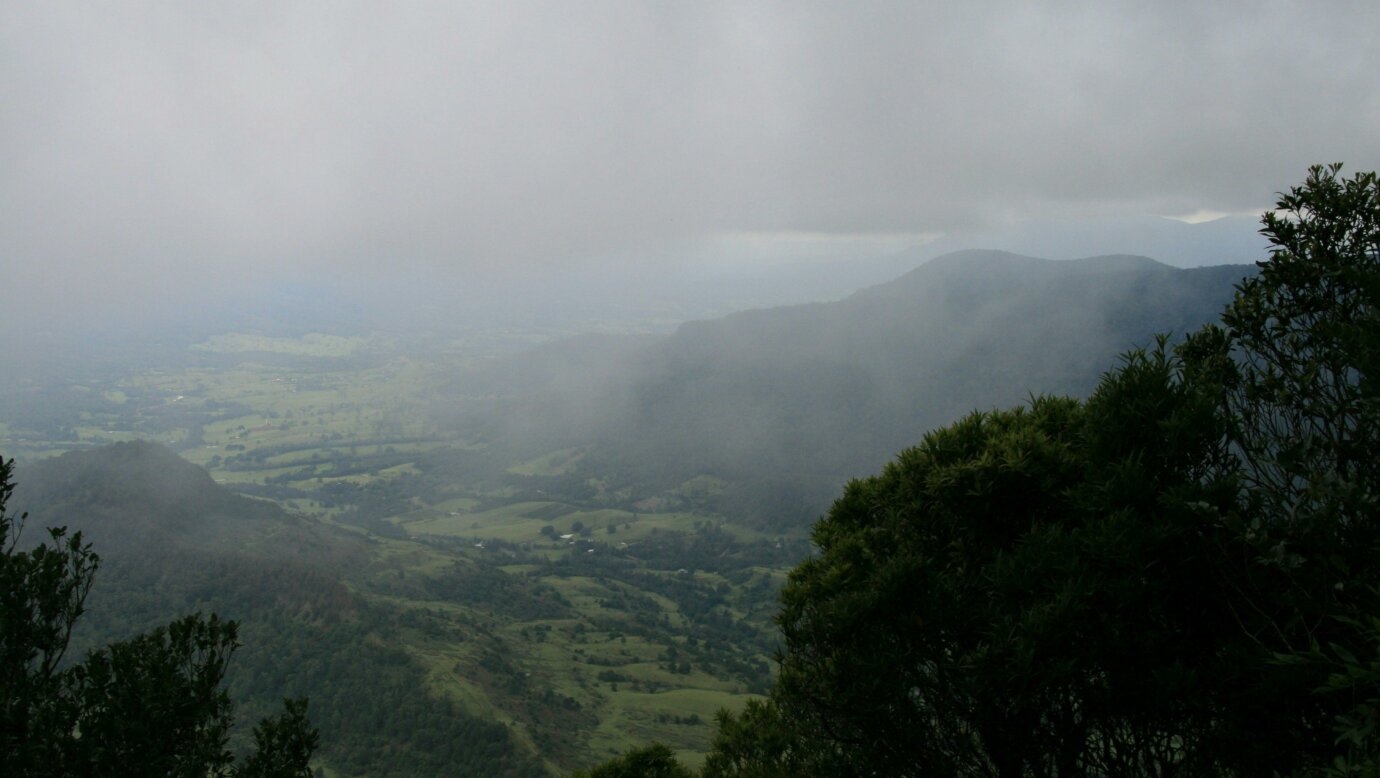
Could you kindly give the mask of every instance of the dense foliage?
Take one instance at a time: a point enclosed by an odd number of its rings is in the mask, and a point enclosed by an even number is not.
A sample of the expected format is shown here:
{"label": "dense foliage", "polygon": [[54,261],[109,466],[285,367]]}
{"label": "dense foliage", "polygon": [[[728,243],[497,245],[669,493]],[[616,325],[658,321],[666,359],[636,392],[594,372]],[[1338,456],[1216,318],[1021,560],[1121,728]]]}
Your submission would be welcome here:
{"label": "dense foliage", "polygon": [[776,699],[802,732],[831,744],[849,773],[1000,775],[1265,773],[1288,762],[1288,721],[1265,720],[1260,711],[1277,711],[1301,691],[1268,666],[1269,653],[1241,633],[1229,594],[1237,569],[1221,553],[1233,540],[1212,518],[1232,511],[1236,484],[1228,477],[1206,477],[1203,463],[1221,456],[1209,396],[1173,378],[1180,364],[1161,351],[1134,356],[1085,402],[1041,397],[1026,409],[978,414],[929,435],[877,477],[853,483],[814,532],[821,555],[798,566],[783,594],[780,620],[787,644]]}
{"label": "dense foliage", "polygon": [[1342,179],[1339,165],[1313,168],[1305,184],[1280,197],[1276,212],[1265,214],[1263,231],[1274,247],[1259,276],[1245,281],[1218,326],[1201,333],[1186,353],[1223,389],[1222,407],[1242,475],[1247,525],[1238,528],[1253,551],[1252,577],[1240,583],[1247,604],[1258,616],[1250,632],[1319,685],[1343,752],[1336,756],[1331,768],[1343,774],[1380,772],[1380,688],[1374,670],[1380,648],[1380,457],[1380,384],[1380,182],[1373,171]]}
{"label": "dense foliage", "polygon": [[769,700],[720,717],[718,735],[703,774],[714,776],[855,775],[988,775],[992,776],[1374,774],[1380,769],[1380,553],[1376,452],[1380,420],[1374,366],[1380,363],[1380,194],[1374,172],[1346,179],[1332,166],[1316,168],[1262,220],[1273,250],[1257,276],[1243,281],[1220,326],[1209,326],[1180,345],[1130,353],[1085,401],[1040,396],[1015,410],[977,413],[928,435],[873,478],[854,481],[812,532],[819,553],[796,568],[782,594],[780,673]]}

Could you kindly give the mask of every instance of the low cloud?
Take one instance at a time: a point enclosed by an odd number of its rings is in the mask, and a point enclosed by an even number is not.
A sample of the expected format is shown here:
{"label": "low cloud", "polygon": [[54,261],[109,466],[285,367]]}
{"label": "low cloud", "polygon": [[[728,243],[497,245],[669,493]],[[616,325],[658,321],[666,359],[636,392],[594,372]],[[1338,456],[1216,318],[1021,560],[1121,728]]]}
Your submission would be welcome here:
{"label": "low cloud", "polygon": [[498,4],[364,3],[102,4],[15,1],[0,10],[0,237],[7,321],[16,311],[319,274],[495,274],[592,267],[613,257],[703,257],[705,245],[742,244],[741,236],[928,236],[1030,219],[1257,210],[1319,161],[1372,169],[1380,130],[1380,56],[1372,42],[1380,11],[1373,3],[1103,3],[988,3],[936,8],[913,3]]}

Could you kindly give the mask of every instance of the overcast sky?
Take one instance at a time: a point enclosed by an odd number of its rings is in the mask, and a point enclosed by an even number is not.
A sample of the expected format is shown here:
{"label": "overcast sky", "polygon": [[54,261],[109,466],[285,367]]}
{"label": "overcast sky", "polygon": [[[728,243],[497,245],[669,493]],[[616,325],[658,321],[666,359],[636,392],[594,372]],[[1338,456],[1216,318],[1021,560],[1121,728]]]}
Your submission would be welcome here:
{"label": "overcast sky", "polygon": [[1023,219],[1258,211],[1316,162],[1345,161],[1351,170],[1380,167],[1380,3],[1275,2],[605,3],[89,2],[0,2],[0,316],[11,327],[17,312],[233,282],[321,274],[472,272],[598,266],[612,257],[663,257],[730,237],[872,241],[897,247],[932,235]]}

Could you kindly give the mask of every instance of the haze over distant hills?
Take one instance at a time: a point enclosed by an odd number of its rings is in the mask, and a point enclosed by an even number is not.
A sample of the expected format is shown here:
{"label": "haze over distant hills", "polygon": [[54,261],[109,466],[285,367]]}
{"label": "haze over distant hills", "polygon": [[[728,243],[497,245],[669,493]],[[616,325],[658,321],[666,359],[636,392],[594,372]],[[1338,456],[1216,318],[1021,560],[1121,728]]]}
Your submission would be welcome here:
{"label": "haze over distant hills", "polygon": [[630,304],[643,295],[673,303],[693,317],[702,318],[729,310],[835,299],[863,287],[886,282],[934,258],[968,249],[997,250],[1058,260],[1117,254],[1144,255],[1171,266],[1184,268],[1256,262],[1266,257],[1266,242],[1259,234],[1258,216],[1232,216],[1196,223],[1148,215],[1098,220],[1039,220],[974,231],[956,231],[926,242],[921,235],[887,242],[791,234],[729,236],[692,251],[696,261],[679,265],[673,257],[649,259],[600,275],[561,278],[560,289],[572,298]]}
{"label": "haze over distant hills", "polygon": [[1146,256],[1175,267],[1192,267],[1251,263],[1266,258],[1267,241],[1259,234],[1260,220],[1258,215],[1233,215],[1195,223],[1147,215],[1104,220],[1028,221],[1000,229],[945,236],[924,247],[930,257],[975,246],[1055,259],[1066,259],[1120,253]]}
{"label": "haze over distant hills", "polygon": [[590,444],[589,472],[622,473],[637,493],[655,494],[699,474],[719,477],[730,483],[721,509],[751,513],[763,521],[792,524],[814,519],[843,480],[872,471],[928,431],[972,411],[1019,404],[1033,393],[1085,395],[1123,351],[1152,344],[1156,333],[1186,333],[1217,317],[1248,268],[1238,265],[1177,269],[1144,257],[1120,255],[1054,262],[997,251],[961,251],[937,258],[890,282],[862,290],[840,301],[741,312],[719,319],[686,323],[670,336],[649,341],[607,338],[558,343],[499,362],[483,373],[458,379],[455,392],[494,398],[464,422],[482,428],[493,445],[541,450]]}
{"label": "haze over distant hills", "polygon": [[485,274],[438,271],[428,276],[386,272],[280,279],[229,280],[210,288],[184,289],[131,308],[112,300],[105,308],[70,308],[29,317],[22,327],[0,332],[0,350],[6,351],[16,375],[76,372],[89,363],[114,364],[129,360],[185,362],[185,346],[226,330],[289,337],[317,331],[343,335],[381,331],[408,336],[513,327],[557,333],[643,331],[668,332],[680,321],[718,316],[741,310],[840,298],[860,288],[888,281],[939,255],[974,247],[1059,259],[1121,253],[1148,256],[1178,268],[1252,262],[1266,257],[1256,218],[1234,216],[1197,224],[1146,216],[1096,221],[1032,221],[975,232],[956,232],[925,243],[922,237],[890,243],[791,236],[730,235],[718,240],[669,248],[655,256],[630,256],[596,267],[506,273],[498,268]]}

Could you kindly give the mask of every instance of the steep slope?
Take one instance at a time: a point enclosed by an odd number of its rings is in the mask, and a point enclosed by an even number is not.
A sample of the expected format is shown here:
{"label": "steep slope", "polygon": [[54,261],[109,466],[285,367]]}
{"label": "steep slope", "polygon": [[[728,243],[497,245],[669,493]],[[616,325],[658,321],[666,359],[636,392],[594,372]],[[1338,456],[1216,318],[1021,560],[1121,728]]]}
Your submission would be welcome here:
{"label": "steep slope", "polygon": [[684,326],[657,354],[659,372],[638,388],[634,420],[620,443],[656,441],[672,446],[664,455],[675,460],[713,451],[705,465],[733,472],[820,472],[846,476],[872,471],[896,450],[917,440],[923,432],[972,410],[1014,404],[1034,393],[1084,394],[1121,351],[1152,342],[1155,332],[1184,332],[1216,317],[1244,270],[1238,266],[1179,271],[1144,258],[1106,257],[1070,262],[1051,262],[997,252],[962,252],[941,257],[890,283],[859,292],[841,302],[752,312]]}

